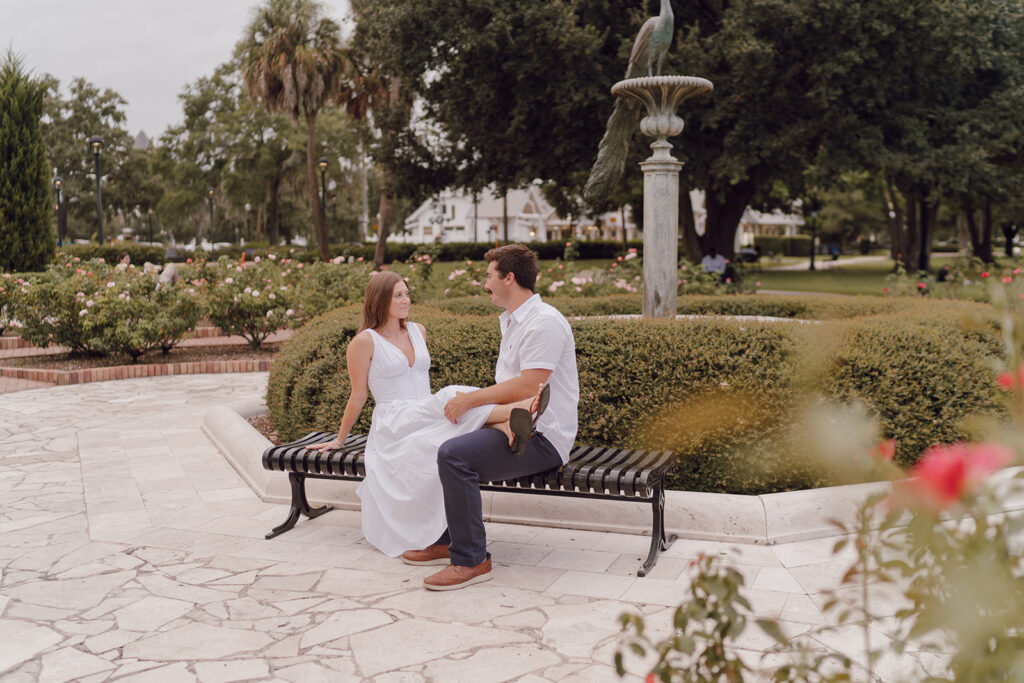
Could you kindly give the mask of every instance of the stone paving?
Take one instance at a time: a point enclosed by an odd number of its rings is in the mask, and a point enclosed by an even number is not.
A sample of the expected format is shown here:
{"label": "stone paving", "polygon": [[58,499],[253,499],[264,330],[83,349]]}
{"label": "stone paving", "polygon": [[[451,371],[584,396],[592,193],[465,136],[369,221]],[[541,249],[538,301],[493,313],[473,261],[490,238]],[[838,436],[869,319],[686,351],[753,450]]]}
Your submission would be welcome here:
{"label": "stone paving", "polygon": [[[262,536],[285,517],[286,507],[261,502],[198,429],[204,412],[212,406],[263,394],[267,373],[149,378],[30,390],[0,396],[0,677],[5,681],[317,681],[617,681],[611,662],[618,642],[617,616],[626,610],[644,614],[654,633],[666,633],[672,611],[687,591],[690,561],[700,553],[715,554],[744,574],[755,614],[782,619],[785,630],[796,636],[830,620],[821,610],[824,590],[835,587],[850,558],[831,556],[832,539],[763,547],[679,540],[664,554],[649,578],[634,576],[649,542],[640,536],[497,524],[487,526],[495,568],[493,581],[450,593],[424,592],[420,581],[436,567],[409,567],[368,547],[360,536],[358,512],[335,510],[268,542]],[[879,680],[918,679],[937,662],[920,653],[878,663]],[[848,627],[810,641],[811,646],[849,648],[854,658],[862,634]],[[740,652],[757,667],[770,640],[752,625],[739,641]]]}

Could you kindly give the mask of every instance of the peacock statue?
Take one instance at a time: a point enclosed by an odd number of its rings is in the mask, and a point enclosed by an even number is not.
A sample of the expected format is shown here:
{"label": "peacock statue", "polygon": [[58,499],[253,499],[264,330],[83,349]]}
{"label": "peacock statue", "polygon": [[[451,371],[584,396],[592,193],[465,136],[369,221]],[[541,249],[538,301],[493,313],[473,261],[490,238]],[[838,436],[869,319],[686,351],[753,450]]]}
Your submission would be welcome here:
{"label": "peacock statue", "polygon": [[[630,139],[642,114],[642,105],[637,101],[620,97],[616,99],[603,136],[599,144],[598,154],[583,192],[584,199],[590,206],[598,206],[613,192],[624,173]],[[674,31],[674,17],[669,0],[661,0],[659,14],[646,20],[636,37],[625,74],[625,79],[660,75],[665,57],[670,46]]]}

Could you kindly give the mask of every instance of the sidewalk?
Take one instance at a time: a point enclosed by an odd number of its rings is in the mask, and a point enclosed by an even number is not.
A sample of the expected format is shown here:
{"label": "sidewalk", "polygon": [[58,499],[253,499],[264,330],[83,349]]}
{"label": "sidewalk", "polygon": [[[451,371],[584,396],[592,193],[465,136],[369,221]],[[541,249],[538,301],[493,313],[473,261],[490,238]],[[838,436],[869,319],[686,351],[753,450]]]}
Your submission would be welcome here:
{"label": "sidewalk", "polygon": [[[882,256],[878,255],[858,256],[833,260],[829,255],[818,255],[815,259],[815,270],[829,270],[851,265],[860,265],[870,263],[892,262],[888,255]],[[809,269],[810,259],[808,258],[801,262],[793,264],[777,266],[764,265],[761,270],[768,271],[805,271]]]}
{"label": "sidewalk", "polygon": [[[687,593],[690,563],[700,552],[717,556],[743,573],[754,614],[780,618],[791,635],[830,621],[821,610],[824,590],[836,587],[850,557],[832,557],[833,538],[767,547],[679,540],[664,554],[649,578],[634,576],[650,540],[640,536],[497,524],[488,524],[489,549],[495,562],[494,580],[451,593],[424,592],[420,580],[437,568],[407,566],[368,547],[360,535],[358,512],[335,510],[268,542],[262,536],[285,517],[286,507],[261,502],[200,431],[201,417],[213,406],[263,395],[267,373],[149,378],[50,388],[0,396],[0,671],[0,677],[14,681],[224,681],[253,679],[283,681],[618,681],[612,662],[618,639],[618,615],[625,611],[643,613],[652,632],[666,634],[673,609]],[[877,663],[878,680],[921,679],[936,660],[929,654],[915,653]],[[752,623],[740,641],[741,651],[755,666],[770,642]],[[859,633],[847,627],[825,640],[858,659]],[[632,672],[644,673],[633,659]]]}

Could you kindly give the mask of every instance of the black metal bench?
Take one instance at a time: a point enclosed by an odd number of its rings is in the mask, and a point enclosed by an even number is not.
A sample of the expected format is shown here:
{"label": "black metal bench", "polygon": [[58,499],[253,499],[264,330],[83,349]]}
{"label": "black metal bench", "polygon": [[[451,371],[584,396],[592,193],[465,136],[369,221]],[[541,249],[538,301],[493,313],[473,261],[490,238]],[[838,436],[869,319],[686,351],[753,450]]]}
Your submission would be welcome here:
{"label": "black metal bench", "polygon": [[[664,478],[675,466],[673,453],[666,451],[643,451],[602,447],[577,446],[572,452],[568,463],[559,468],[511,480],[481,484],[481,490],[631,501],[651,502],[653,516],[651,545],[648,557],[637,573],[644,577],[655,564],[659,552],[669,547],[676,539],[675,535],[666,537],[664,521]],[[305,478],[359,481],[365,477],[363,452],[367,436],[350,434],[342,448],[328,451],[310,451],[306,447],[332,440],[337,434],[325,432],[314,432],[294,442],[266,449],[262,457],[263,466],[266,470],[288,472],[291,492],[291,506],[287,520],[265,536],[268,540],[294,527],[302,514],[312,519],[331,510],[331,505],[311,509],[305,493]]]}

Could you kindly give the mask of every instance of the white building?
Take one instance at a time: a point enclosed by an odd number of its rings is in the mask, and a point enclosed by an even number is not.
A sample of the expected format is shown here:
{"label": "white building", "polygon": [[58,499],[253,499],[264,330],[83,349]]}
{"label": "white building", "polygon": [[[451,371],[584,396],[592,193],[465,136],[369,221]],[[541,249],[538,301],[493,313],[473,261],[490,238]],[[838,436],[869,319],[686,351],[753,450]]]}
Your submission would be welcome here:
{"label": "white building", "polygon": [[[475,198],[465,190],[447,190],[420,205],[404,222],[404,230],[389,236],[389,240],[412,243],[447,242],[490,242],[496,239],[504,240],[503,198],[486,188]],[[531,186],[525,189],[510,190],[507,195],[508,239],[515,242],[546,241],[557,237],[559,218],[543,196],[539,188]]]}
{"label": "white building", "polygon": [[[740,248],[754,245],[755,237],[762,236],[785,237],[798,235],[805,221],[799,213],[784,213],[778,210],[768,213],[762,212],[746,207],[736,232],[734,248],[737,252]],[[704,235],[707,215],[704,190],[691,190],[690,196],[693,209],[697,235]]]}
{"label": "white building", "polygon": [[[404,222],[403,229],[390,235],[388,239],[398,242],[422,244],[432,242],[491,242],[505,239],[503,223],[503,198],[487,188],[475,198],[465,190],[446,190],[437,196],[423,202]],[[515,242],[547,241],[574,238],[588,240],[622,240],[624,228],[626,240],[641,239],[642,233],[634,223],[631,208],[627,206],[594,218],[586,217],[558,216],[537,186],[531,186],[524,189],[511,190],[507,195],[509,227],[508,240]],[[736,232],[736,250],[753,244],[756,236],[794,236],[805,222],[800,214],[786,214],[779,211],[764,213],[747,207]],[[705,192],[693,189],[690,194],[697,234],[703,235],[706,223]]]}
{"label": "white building", "polygon": [[[411,243],[446,242],[493,242],[496,238],[504,241],[503,198],[487,188],[475,198],[465,190],[446,190],[439,195],[424,202],[404,221],[404,231],[389,236],[389,240]],[[631,210],[627,207],[622,212],[609,212],[595,219],[584,217],[561,217],[546,200],[538,187],[530,186],[524,189],[511,190],[507,195],[507,206],[509,225],[508,240],[515,242],[545,241],[568,239],[572,237],[584,239],[622,239],[622,221],[626,221],[627,239],[636,239],[639,235],[632,222]]]}

